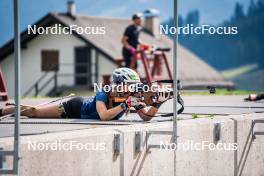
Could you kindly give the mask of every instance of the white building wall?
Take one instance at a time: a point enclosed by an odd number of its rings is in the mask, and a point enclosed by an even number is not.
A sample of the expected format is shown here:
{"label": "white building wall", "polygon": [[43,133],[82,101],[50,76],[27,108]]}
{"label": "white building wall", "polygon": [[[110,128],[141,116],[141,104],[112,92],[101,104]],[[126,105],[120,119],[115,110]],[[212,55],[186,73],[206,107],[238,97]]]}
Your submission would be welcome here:
{"label": "white building wall", "polygon": [[[74,74],[74,48],[79,46],[83,46],[86,44],[76,37],[72,35],[64,35],[66,34],[56,35],[49,34],[47,35],[40,35],[35,38],[27,44],[27,49],[21,49],[21,91],[22,95],[45,73],[41,71],[41,50],[59,50],[59,61],[60,63],[59,74]],[[10,97],[13,97],[14,93],[14,54],[11,54],[0,63],[0,65],[6,80],[8,92]],[[65,85],[66,86],[72,86],[74,83],[74,78],[72,75],[67,77],[58,77],[58,85],[61,86]],[[51,82],[50,86],[45,89],[40,95],[46,95],[47,92],[50,91],[53,86]],[[52,75],[54,73],[49,73],[49,76],[47,78]],[[35,94],[33,91],[31,95]],[[43,83],[45,82],[43,79]]]}
{"label": "white building wall", "polygon": [[114,69],[117,68],[117,65],[116,65],[112,62],[106,58],[106,57],[101,54],[98,54],[98,79],[99,83],[102,83],[103,81],[102,76],[105,75],[111,75]]}

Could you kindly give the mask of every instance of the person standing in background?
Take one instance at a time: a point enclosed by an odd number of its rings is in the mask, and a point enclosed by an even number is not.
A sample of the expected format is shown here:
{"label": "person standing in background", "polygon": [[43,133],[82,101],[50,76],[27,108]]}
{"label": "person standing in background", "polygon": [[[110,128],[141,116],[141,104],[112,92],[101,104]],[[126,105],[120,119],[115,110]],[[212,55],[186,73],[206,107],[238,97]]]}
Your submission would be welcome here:
{"label": "person standing in background", "polygon": [[132,58],[136,53],[139,43],[140,45],[139,35],[141,31],[142,27],[141,25],[142,23],[142,14],[138,13],[136,15],[135,13],[132,17],[133,24],[129,25],[125,30],[122,39],[123,48],[122,50],[122,54],[125,61],[125,67],[130,67],[130,65]]}

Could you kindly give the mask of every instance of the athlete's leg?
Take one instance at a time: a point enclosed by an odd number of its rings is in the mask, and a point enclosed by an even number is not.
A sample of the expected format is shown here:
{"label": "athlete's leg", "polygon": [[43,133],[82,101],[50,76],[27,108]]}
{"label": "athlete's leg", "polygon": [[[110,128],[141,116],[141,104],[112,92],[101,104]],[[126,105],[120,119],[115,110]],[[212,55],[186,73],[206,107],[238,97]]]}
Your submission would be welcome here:
{"label": "athlete's leg", "polygon": [[[15,111],[15,106],[11,105],[4,107],[1,109],[2,113],[1,112],[0,116],[2,116],[14,113]],[[23,110],[27,108],[26,106],[21,106],[21,110]]]}
{"label": "athlete's leg", "polygon": [[46,106],[34,108],[32,108],[21,113],[22,115],[32,118],[60,118],[62,113],[62,112],[59,105],[48,105]]}
{"label": "athlete's leg", "polygon": [[[21,115],[33,118],[61,118],[59,117],[66,118],[79,118],[80,116],[81,107],[82,107],[84,99],[81,97],[74,97],[60,104],[48,105],[32,108],[28,107],[28,105],[24,106],[21,106]],[[16,107],[12,106],[8,106],[1,109],[2,113],[0,112],[0,116],[14,113]]]}
{"label": "athlete's leg", "polygon": [[[29,108],[25,106],[21,106],[21,115],[33,118],[35,117],[36,118],[57,118],[61,117],[62,111],[60,107],[60,105],[46,105],[46,106],[34,108]],[[11,107],[7,106],[2,109],[2,115],[6,115],[14,113],[15,109],[15,107],[13,106]]]}

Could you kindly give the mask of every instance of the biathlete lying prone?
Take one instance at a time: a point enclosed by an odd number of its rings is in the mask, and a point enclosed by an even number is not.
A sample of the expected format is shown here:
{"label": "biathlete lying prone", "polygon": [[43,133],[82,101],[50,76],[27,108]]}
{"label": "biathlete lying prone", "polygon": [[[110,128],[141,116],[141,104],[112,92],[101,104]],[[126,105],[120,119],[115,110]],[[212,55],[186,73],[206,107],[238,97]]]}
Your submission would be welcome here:
{"label": "biathlete lying prone", "polygon": [[[146,110],[144,105],[133,97],[132,96],[128,97],[126,101],[122,103],[114,103],[112,108],[106,108],[109,100],[108,93],[102,90],[99,90],[94,97],[90,97],[89,99],[85,99],[82,97],[74,97],[70,99],[59,104],[50,105],[42,106],[44,107],[29,108],[25,106],[21,106],[21,115],[33,118],[70,118],[93,119],[99,119],[104,121],[113,120],[117,120],[122,117],[125,112],[133,106],[136,110],[138,115],[145,121],[151,120],[154,117],[162,103],[163,103],[170,97],[167,97],[163,94],[159,94],[157,103],[156,103],[147,110]],[[140,82],[139,76],[136,72],[131,69],[127,68],[119,68],[115,69],[112,75],[113,84],[118,85],[126,86],[131,84],[135,84]],[[0,110],[0,116],[3,116],[14,113],[15,107],[13,106],[6,106]]]}

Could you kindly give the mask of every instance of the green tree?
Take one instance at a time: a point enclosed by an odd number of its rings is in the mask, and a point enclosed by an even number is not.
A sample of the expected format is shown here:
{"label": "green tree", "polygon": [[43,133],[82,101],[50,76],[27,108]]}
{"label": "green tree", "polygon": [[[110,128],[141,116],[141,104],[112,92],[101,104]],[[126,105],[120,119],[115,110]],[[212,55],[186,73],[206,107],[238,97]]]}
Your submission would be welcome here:
{"label": "green tree", "polygon": [[245,17],[244,11],[243,10],[243,6],[241,4],[237,2],[235,6],[235,9],[233,17],[233,21],[241,19]]}

